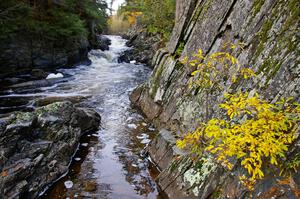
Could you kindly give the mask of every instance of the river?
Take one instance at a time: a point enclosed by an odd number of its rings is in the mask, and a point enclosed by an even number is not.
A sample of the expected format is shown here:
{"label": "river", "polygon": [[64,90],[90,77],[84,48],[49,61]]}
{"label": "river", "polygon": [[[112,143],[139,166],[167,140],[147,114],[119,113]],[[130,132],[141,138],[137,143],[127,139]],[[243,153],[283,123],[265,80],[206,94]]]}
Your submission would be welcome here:
{"label": "river", "polygon": [[89,53],[89,57],[92,62],[90,66],[82,65],[69,69],[61,69],[57,71],[64,75],[63,80],[53,84],[44,86],[24,87],[16,87],[1,92],[1,105],[3,114],[9,110],[30,110],[35,108],[36,102],[42,99],[61,98],[66,98],[79,99],[76,106],[92,108],[101,115],[102,119],[100,130],[97,132],[91,132],[82,137],[79,149],[73,158],[69,173],[51,186],[41,197],[46,199],[61,198],[99,198],[103,199],[108,198],[116,199],[165,198],[159,191],[154,180],[158,173],[156,169],[150,162],[143,152],[145,147],[155,135],[156,131],[150,123],[137,111],[131,107],[128,95],[135,87],[147,79],[152,71],[146,66],[138,64],[118,63],[118,57],[121,52],[128,49],[125,44],[127,41],[118,36],[108,36],[112,42],[109,51],[103,52],[99,50],[93,50]]}

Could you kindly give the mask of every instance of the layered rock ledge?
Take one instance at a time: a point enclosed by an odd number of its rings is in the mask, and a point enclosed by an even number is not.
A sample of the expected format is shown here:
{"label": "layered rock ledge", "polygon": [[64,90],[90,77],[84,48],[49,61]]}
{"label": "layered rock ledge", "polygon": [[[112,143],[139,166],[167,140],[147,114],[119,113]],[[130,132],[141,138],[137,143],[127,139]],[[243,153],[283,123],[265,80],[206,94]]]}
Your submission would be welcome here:
{"label": "layered rock ledge", "polygon": [[[259,92],[267,101],[276,102],[282,97],[288,98],[292,97],[298,104],[300,100],[299,30],[299,1],[293,0],[288,1],[282,0],[275,1],[269,0],[262,1],[232,0],[177,0],[176,23],[168,45],[164,48],[157,51],[152,62],[154,69],[150,79],[132,92],[130,98],[134,105],[140,109],[158,128],[167,130],[162,130],[154,141],[150,145],[149,151],[152,158],[162,171],[157,180],[162,189],[173,199],[212,198],[299,198],[300,177],[299,172],[290,178],[295,182],[292,186],[280,184],[281,177],[269,175],[256,186],[253,194],[246,190],[238,180],[238,174],[241,169],[237,166],[233,172],[227,172],[222,166],[215,164],[207,154],[197,164],[192,162],[188,157],[179,158],[175,144],[176,137],[196,128],[200,120],[206,117],[207,106],[211,113],[211,117],[221,117],[223,113],[218,108],[223,99],[223,92],[236,92],[243,89],[249,92]],[[186,56],[190,56],[201,48],[205,55],[222,51],[228,43],[243,45],[242,49],[228,51],[240,61],[241,66],[251,68],[256,72],[257,78],[252,81],[240,81],[236,84],[224,79],[226,86],[223,91],[213,96],[207,97],[201,88],[196,92],[189,92],[188,84],[192,68],[179,62]],[[300,149],[299,138],[291,148],[291,153],[299,153]]]}
{"label": "layered rock ledge", "polygon": [[45,188],[67,172],[72,156],[75,152],[78,146],[80,137],[87,131],[98,129],[100,122],[100,116],[95,112],[91,110],[79,108],[75,108],[71,102],[57,102],[37,109],[33,112],[17,112],[8,118],[0,119],[0,168],[1,172],[0,183],[0,198],[35,198],[46,189]]}
{"label": "layered rock ledge", "polygon": [[[162,128],[155,139],[151,142],[147,148],[147,151],[153,161],[161,171],[156,180],[160,187],[160,189],[166,193],[170,199],[208,199],[245,198],[257,198],[261,199],[280,198],[285,198],[294,199],[298,198],[295,188],[291,188],[287,185],[278,183],[282,178],[276,178],[268,177],[257,185],[252,195],[240,184],[236,176],[240,169],[236,167],[232,173],[229,172],[219,164],[217,164],[212,156],[208,154],[204,154],[202,158],[196,163],[188,156],[186,152],[181,150],[176,147],[176,133]],[[297,185],[299,184],[300,174],[297,173],[291,177]]]}

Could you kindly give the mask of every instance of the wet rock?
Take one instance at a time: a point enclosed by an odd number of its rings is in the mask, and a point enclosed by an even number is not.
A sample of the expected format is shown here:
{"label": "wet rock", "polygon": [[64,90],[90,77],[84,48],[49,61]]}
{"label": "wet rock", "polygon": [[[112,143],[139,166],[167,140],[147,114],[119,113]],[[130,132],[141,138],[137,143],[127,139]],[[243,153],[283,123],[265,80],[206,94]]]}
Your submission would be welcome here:
{"label": "wet rock", "polygon": [[126,37],[126,36],[124,37],[128,39],[128,41],[126,43],[126,44],[128,47],[132,47],[135,40],[138,38],[139,34],[134,34],[134,35],[130,37],[131,36]]}
{"label": "wet rock", "polygon": [[76,108],[69,102],[59,102],[38,108],[33,112],[25,113],[17,112],[8,118],[4,118],[0,119],[0,170],[2,171],[0,181],[0,198],[18,198],[24,195],[30,198],[35,198],[42,192],[45,187],[53,182],[62,175],[67,172],[69,163],[71,158],[78,146],[81,135],[85,132],[99,127],[100,117],[97,113],[91,110]]}
{"label": "wet rock", "polygon": [[148,91],[144,90],[143,86],[141,86],[136,89],[130,94],[130,99],[136,107],[140,108],[149,119],[152,120],[158,117],[161,112],[162,108],[160,104],[154,102],[149,95]]}
{"label": "wet rock", "polygon": [[63,97],[65,96],[59,97],[53,96],[55,97],[48,97],[37,99],[35,102],[36,106],[45,106],[53,103],[56,102],[69,101],[73,103],[74,104],[78,103],[87,98],[83,96],[69,96]]}
{"label": "wet rock", "polygon": [[96,49],[99,49],[103,51],[109,50],[109,45],[111,45],[111,40],[107,37],[103,35],[98,35],[97,38],[97,45],[96,43],[93,47]]}
{"label": "wet rock", "polygon": [[175,136],[172,132],[165,129],[162,129],[158,134],[157,138],[156,138],[151,142],[147,148],[147,150],[152,159],[157,165],[161,170],[163,170],[167,168],[171,162],[173,157],[176,155],[182,155],[186,154],[184,152],[177,149],[175,149],[176,140]]}
{"label": "wet rock", "polygon": [[121,53],[121,54],[118,58],[118,63],[123,63],[121,62],[130,63],[133,59],[134,61],[135,57],[134,53],[132,49],[128,50],[127,50]]}
{"label": "wet rock", "polygon": [[130,38],[126,45],[133,48],[131,51],[129,51],[123,55],[123,60],[126,60],[126,63],[129,59],[129,62],[134,59],[138,62],[141,63],[148,64],[146,65],[152,66],[151,63],[152,58],[157,50],[161,47],[163,46],[161,39],[158,35],[153,35],[146,32],[148,31],[141,31],[137,29],[134,29],[129,32],[125,38]]}
{"label": "wet rock", "polygon": [[45,79],[48,75],[48,73],[41,69],[33,69],[31,72],[31,74],[34,78],[39,79]]}
{"label": "wet rock", "polygon": [[57,160],[53,160],[48,164],[48,168],[51,170],[54,168],[57,162]]}
{"label": "wet rock", "polygon": [[140,86],[138,87],[131,92],[129,97],[131,102],[134,104],[139,106],[138,102],[141,96],[144,89],[144,87],[142,86]]}
{"label": "wet rock", "polygon": [[30,81],[18,84],[11,85],[10,88],[18,88],[31,87],[35,88],[33,87],[44,87],[53,85],[57,83],[67,81],[66,79],[62,78],[57,78],[55,79],[47,79],[32,81]]}
{"label": "wet rock", "polygon": [[92,192],[96,190],[97,188],[97,183],[96,182],[86,181],[88,182],[84,182],[84,191],[88,192]]}
{"label": "wet rock", "polygon": [[3,82],[5,84],[11,85],[12,84],[18,84],[20,82],[24,81],[24,79],[15,77],[11,77],[13,78],[5,78]]}

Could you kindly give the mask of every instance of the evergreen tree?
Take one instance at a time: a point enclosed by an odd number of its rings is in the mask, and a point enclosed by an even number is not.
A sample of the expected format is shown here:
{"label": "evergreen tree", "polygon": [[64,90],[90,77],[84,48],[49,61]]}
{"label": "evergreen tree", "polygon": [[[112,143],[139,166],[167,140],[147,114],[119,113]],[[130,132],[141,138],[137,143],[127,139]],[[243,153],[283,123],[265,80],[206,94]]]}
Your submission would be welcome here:
{"label": "evergreen tree", "polygon": [[96,32],[101,32],[105,28],[107,19],[106,10],[107,6],[104,0],[6,0],[0,2],[0,39],[5,39],[21,33],[30,35],[43,40],[51,40],[56,41],[71,40],[75,41],[87,36]]}

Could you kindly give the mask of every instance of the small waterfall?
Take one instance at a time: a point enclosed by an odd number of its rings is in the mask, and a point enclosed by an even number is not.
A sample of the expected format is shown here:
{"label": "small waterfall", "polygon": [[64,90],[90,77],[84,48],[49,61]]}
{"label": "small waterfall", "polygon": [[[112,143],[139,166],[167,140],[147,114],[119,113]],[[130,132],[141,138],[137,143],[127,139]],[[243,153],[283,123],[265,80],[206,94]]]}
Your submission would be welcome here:
{"label": "small waterfall", "polygon": [[106,59],[109,63],[116,63],[118,62],[118,58],[121,53],[129,49],[131,49],[124,44],[126,44],[126,40],[121,38],[118,36],[111,36],[107,35],[111,40],[111,42],[110,49],[107,51],[91,50],[89,54],[89,58],[93,61],[95,61],[100,58],[100,59],[102,58]]}

